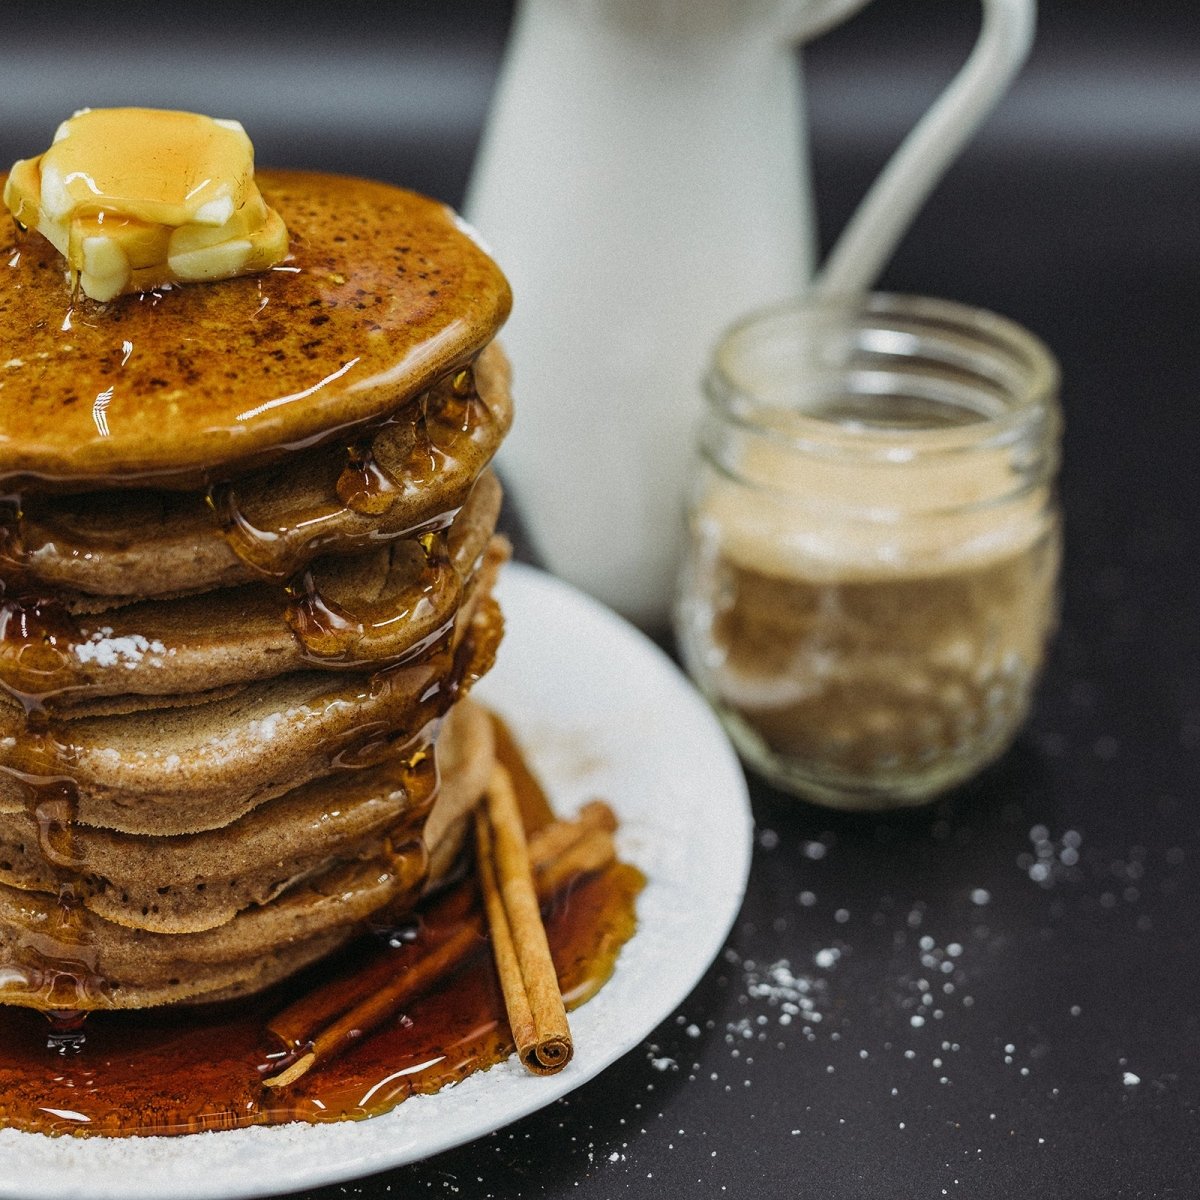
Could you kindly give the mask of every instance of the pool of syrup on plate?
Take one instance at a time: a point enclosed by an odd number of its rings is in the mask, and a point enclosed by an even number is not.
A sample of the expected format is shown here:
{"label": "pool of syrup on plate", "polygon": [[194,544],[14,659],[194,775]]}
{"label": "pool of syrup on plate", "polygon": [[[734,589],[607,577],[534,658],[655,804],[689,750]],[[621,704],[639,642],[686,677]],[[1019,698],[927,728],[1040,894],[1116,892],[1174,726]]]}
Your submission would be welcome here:
{"label": "pool of syrup on plate", "polygon": [[[456,883],[454,892],[409,924],[379,930],[344,952],[255,997],[219,1005],[126,1012],[94,1012],[77,1028],[67,1019],[52,1024],[37,1010],[0,1006],[0,1126],[54,1134],[124,1136],[177,1134],[299,1121],[314,1123],[368,1117],[390,1110],[411,1095],[430,1093],[504,1060],[514,1051],[503,1002],[487,943],[437,989],[418,998],[343,1056],[319,1066],[287,1088],[265,1087],[262,1069],[281,1048],[265,1026],[280,1011],[331,978],[366,970],[384,956],[394,956],[397,968],[448,933],[457,921],[473,919],[478,898],[470,874]],[[635,927],[635,902],[644,880],[637,868],[617,862],[601,872],[579,878],[545,909],[547,933],[568,1008],[580,1005],[602,988]],[[515,779],[527,823],[533,828],[550,818],[545,798],[511,740],[501,731],[501,758]]]}

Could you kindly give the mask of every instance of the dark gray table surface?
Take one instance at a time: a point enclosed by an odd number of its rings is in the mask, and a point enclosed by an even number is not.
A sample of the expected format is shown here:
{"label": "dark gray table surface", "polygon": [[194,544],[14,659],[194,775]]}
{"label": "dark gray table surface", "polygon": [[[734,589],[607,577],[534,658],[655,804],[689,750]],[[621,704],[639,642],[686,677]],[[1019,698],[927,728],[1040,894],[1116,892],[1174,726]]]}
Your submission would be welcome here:
{"label": "dark gray table surface", "polygon": [[[755,783],[757,843],[748,897],[723,955],[674,1016],[602,1076],[529,1119],[419,1165],[309,1194],[310,1200],[382,1196],[763,1197],[1187,1197],[1200,1195],[1200,947],[1197,943],[1200,777],[1200,544],[1194,459],[1200,443],[1200,20],[1190,4],[1050,0],[1029,70],[920,216],[883,281],[887,287],[985,304],[1043,335],[1062,360],[1067,428],[1062,488],[1067,525],[1063,620],[1030,726],[1002,762],[931,810],[907,817],[851,818],[788,802]],[[76,105],[137,102],[244,115],[263,160],[372,174],[460,201],[508,23],[506,4],[251,5],[54,4],[5,4],[0,50],[0,162],[40,149],[59,118]],[[976,5],[881,0],[808,54],[819,204],[827,243],[884,156],[964,55],[978,19]]]}

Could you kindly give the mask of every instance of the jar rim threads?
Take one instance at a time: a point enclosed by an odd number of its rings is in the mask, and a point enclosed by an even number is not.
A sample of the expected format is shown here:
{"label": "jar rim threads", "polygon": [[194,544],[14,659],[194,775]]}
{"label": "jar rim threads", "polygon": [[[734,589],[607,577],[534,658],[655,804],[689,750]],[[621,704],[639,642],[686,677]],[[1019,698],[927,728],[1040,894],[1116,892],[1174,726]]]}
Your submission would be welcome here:
{"label": "jar rim threads", "polygon": [[[731,326],[718,342],[704,386],[711,406],[725,420],[802,451],[828,457],[887,458],[899,436],[910,455],[953,454],[978,448],[982,440],[997,446],[1020,436],[1028,424],[1057,418],[1058,365],[1042,340],[1008,318],[954,301],[892,293],[875,293],[864,296],[793,300],[754,311]],[[844,400],[861,396],[876,404],[888,403],[891,420],[866,419]]]}

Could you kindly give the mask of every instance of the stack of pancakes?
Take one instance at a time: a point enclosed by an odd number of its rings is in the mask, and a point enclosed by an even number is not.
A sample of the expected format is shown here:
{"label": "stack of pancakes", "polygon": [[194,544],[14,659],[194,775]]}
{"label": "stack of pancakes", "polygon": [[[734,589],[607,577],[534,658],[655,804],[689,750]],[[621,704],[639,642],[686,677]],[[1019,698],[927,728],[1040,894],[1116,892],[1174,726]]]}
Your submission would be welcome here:
{"label": "stack of pancakes", "polygon": [[385,185],[314,174],[259,172],[259,185],[292,234],[289,259],[262,275],[124,297],[104,306],[71,298],[57,252],[35,233],[15,230],[0,263],[0,552],[0,1002],[72,1011],[230,997],[259,989],[346,942],[370,920],[396,920],[450,865],[492,765],[491,723],[462,697],[492,662],[502,625],[490,591],[505,550],[494,534],[501,490],[487,466],[511,420],[507,364],[493,340],[511,303],[504,277],[460,223],[442,205]]}

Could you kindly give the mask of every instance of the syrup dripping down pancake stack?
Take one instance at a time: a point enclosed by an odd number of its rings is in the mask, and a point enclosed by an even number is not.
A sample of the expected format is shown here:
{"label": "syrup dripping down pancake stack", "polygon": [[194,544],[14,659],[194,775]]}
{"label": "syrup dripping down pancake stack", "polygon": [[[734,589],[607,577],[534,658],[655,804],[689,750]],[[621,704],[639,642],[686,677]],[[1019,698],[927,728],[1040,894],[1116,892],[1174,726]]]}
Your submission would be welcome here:
{"label": "syrup dripping down pancake stack", "polygon": [[348,941],[371,919],[395,919],[448,867],[492,766],[491,723],[463,697],[493,659],[502,624],[490,590],[505,551],[494,531],[501,491],[487,465],[511,422],[507,364],[493,340],[510,307],[508,285],[486,254],[442,205],[386,185],[313,174],[262,171],[257,183],[290,232],[289,257],[262,274],[123,296],[102,305],[70,293],[58,252],[32,229],[0,235],[0,907],[0,1002],[50,1010],[125,1008],[236,996],[257,990]]}

